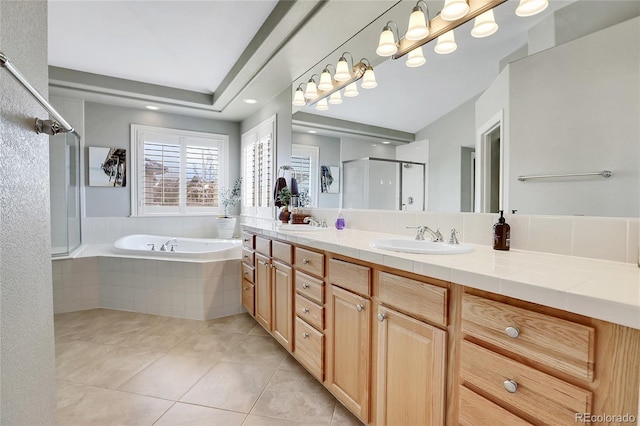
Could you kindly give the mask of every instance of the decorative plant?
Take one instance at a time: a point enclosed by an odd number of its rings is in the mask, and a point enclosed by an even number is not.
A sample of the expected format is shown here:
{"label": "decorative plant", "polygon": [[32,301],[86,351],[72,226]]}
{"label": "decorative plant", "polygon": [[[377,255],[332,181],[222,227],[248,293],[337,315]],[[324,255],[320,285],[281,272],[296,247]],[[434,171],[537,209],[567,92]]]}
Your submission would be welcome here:
{"label": "decorative plant", "polygon": [[236,179],[232,188],[221,190],[220,195],[220,203],[223,207],[224,211],[224,218],[229,217],[229,209],[236,206],[240,202],[241,198],[241,192],[242,178],[241,176]]}
{"label": "decorative plant", "polygon": [[289,202],[290,202],[292,196],[291,192],[288,187],[283,187],[277,195],[277,201],[279,201],[284,207],[283,206],[283,211],[288,211]]}

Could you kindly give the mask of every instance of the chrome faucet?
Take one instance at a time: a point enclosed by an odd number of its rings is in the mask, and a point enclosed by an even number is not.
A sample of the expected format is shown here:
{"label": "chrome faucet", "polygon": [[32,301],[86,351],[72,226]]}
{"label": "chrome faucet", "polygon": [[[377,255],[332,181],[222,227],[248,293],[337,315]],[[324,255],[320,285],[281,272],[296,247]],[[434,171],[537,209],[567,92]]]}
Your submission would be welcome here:
{"label": "chrome faucet", "polygon": [[303,222],[308,224],[313,227],[318,227],[321,225],[320,221],[317,220],[310,216],[308,216],[303,219]]}
{"label": "chrome faucet", "polygon": [[459,242],[456,234],[459,234],[459,230],[458,232],[455,228],[452,228],[451,231],[450,237],[448,241],[448,244],[459,244]]}
{"label": "chrome faucet", "polygon": [[171,244],[171,251],[175,251],[175,246],[177,245],[177,239],[175,238],[171,238],[173,239],[169,239],[168,241],[161,245],[160,250],[161,251],[166,252],[167,250],[167,246],[170,242],[171,243],[175,242],[176,244]]}
{"label": "chrome faucet", "polygon": [[431,242],[443,242],[444,240],[442,235],[439,229],[435,231],[431,230],[428,226],[419,226],[417,227],[406,227],[412,229],[417,229],[415,240],[424,240],[424,233],[427,232],[431,235]]}

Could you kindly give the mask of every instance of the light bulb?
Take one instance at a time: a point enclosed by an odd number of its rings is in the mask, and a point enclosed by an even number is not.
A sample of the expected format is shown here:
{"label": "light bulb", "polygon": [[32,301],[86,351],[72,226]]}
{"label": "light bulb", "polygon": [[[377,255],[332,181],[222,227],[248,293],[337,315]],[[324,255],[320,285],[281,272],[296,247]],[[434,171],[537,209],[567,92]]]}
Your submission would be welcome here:
{"label": "light bulb", "polygon": [[345,88],[344,95],[346,97],[353,97],[358,96],[359,93],[358,92],[357,86],[355,82],[354,82],[350,84]]}
{"label": "light bulb", "polygon": [[537,14],[541,12],[547,8],[549,4],[548,0],[520,0],[519,6],[517,7],[515,12],[517,16],[524,17],[532,16]]}
{"label": "light bulb", "polygon": [[335,92],[331,94],[331,95],[328,102],[331,104],[341,104],[343,101],[339,90]]}
{"label": "light bulb", "polygon": [[407,67],[417,67],[423,65],[426,61],[426,60],[423,54],[422,47],[420,46],[408,52],[408,57],[406,63]]}
{"label": "light bulb", "polygon": [[306,89],[304,95],[305,98],[309,100],[313,100],[317,98],[318,96],[316,84],[314,80],[310,79],[307,84]]}
{"label": "light bulb", "polygon": [[498,26],[495,21],[493,10],[490,9],[475,18],[474,25],[471,34],[473,37],[480,38],[489,36],[493,34],[498,30]]}
{"label": "light bulb", "polygon": [[325,67],[325,69],[322,73],[320,79],[320,81],[317,87],[318,89],[324,91],[328,91],[333,89],[333,86],[331,76],[329,71]]}
{"label": "light bulb", "polygon": [[349,80],[351,77],[351,75],[347,61],[344,57],[341,57],[339,61],[336,66],[336,71],[334,75],[334,79],[341,82]]}
{"label": "light bulb", "polygon": [[324,98],[317,102],[316,106],[316,110],[319,110],[324,111],[329,109],[328,105],[327,100],[328,99]]}
{"label": "light bulb", "polygon": [[298,87],[295,92],[294,97],[292,104],[295,106],[304,106],[307,104],[306,103],[303,90],[299,87]]}
{"label": "light bulb", "polygon": [[425,19],[425,16],[420,6],[415,6],[410,16],[409,22],[408,29],[405,35],[405,39],[412,41],[420,40],[428,36],[429,32],[428,24]]}
{"label": "light bulb", "polygon": [[451,30],[438,37],[437,43],[434,49],[435,52],[439,54],[448,54],[453,52],[457,49],[457,45],[455,41],[455,38],[453,30]]}
{"label": "light bulb", "polygon": [[364,73],[361,85],[362,88],[367,89],[375,88],[377,85],[373,68],[369,66]]}
{"label": "light bulb", "polygon": [[396,53],[398,49],[397,46],[394,34],[389,26],[385,26],[381,34],[380,33],[379,43],[376,52],[379,56],[385,57],[389,57]]}
{"label": "light bulb", "polygon": [[446,21],[454,21],[462,18],[467,14],[469,10],[469,6],[466,0],[446,0],[442,10],[440,14],[441,18]]}

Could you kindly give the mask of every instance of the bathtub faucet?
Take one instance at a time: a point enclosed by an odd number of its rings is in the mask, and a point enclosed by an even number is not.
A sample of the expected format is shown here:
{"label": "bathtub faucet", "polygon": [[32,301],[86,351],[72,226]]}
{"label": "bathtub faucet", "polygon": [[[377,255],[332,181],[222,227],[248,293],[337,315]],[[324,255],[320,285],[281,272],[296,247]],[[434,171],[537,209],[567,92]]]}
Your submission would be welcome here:
{"label": "bathtub faucet", "polygon": [[[163,252],[167,251],[167,245],[175,242],[177,245],[177,239],[175,238],[171,238],[173,239],[170,239],[166,242],[160,247],[160,251],[164,251]],[[175,251],[174,246],[176,245],[172,244],[171,245],[171,251]]]}

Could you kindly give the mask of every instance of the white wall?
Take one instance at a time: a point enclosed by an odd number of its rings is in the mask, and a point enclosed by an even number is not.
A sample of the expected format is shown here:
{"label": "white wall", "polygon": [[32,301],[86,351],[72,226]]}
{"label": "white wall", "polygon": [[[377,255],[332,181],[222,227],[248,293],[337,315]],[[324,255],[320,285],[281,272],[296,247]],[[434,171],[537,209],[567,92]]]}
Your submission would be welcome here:
{"label": "white wall", "polygon": [[[640,114],[640,81],[638,77],[640,17],[512,63],[510,73],[510,175],[509,208],[522,213],[638,217],[640,203],[638,187],[640,172],[638,167],[640,132],[638,121]],[[609,169],[614,173],[610,179],[597,178],[518,182],[517,175],[593,172]]]}
{"label": "white wall", "polygon": [[[49,221],[49,139],[47,135],[37,135],[34,131],[34,117],[47,118],[45,112],[24,88],[3,67],[0,71],[0,183],[0,299],[0,425],[55,425],[55,377],[50,226]],[[47,3],[43,1],[0,1],[0,47],[14,64],[46,98],[48,92],[47,49]]]}
{"label": "white wall", "polygon": [[341,140],[341,151],[340,158],[341,162],[368,157],[388,159],[395,159],[395,148],[392,144],[387,145],[381,144],[379,139],[375,139],[367,140],[367,139],[343,137]]}

